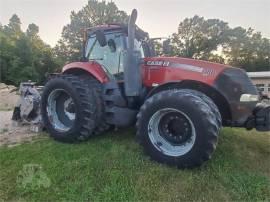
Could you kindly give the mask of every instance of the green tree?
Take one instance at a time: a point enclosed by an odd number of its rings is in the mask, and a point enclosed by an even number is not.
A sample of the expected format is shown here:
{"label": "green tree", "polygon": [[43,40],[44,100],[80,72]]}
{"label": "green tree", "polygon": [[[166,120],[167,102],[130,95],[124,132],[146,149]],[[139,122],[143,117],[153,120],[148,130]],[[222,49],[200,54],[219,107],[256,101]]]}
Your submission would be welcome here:
{"label": "green tree", "polygon": [[38,37],[39,29],[39,28],[36,24],[32,23],[33,24],[29,24],[27,30],[26,29],[26,34],[29,38],[33,38]]}
{"label": "green tree", "polygon": [[6,81],[7,79],[8,70],[10,65],[9,65],[12,60],[13,54],[13,50],[14,46],[12,44],[12,40],[11,42],[10,37],[8,37],[4,31],[4,27],[2,26],[0,26],[0,82]]}
{"label": "green tree", "polygon": [[71,61],[77,61],[80,59],[82,46],[83,36],[83,31],[84,29],[98,25],[109,23],[126,23],[128,19],[128,15],[125,12],[118,9],[114,2],[110,1],[111,2],[93,0],[89,0],[86,6],[77,12],[72,11],[70,18],[71,19],[70,23],[65,26],[62,31],[62,36],[55,48],[55,52],[58,57],[62,60],[66,62]]}
{"label": "green tree", "polygon": [[225,42],[226,42],[228,38],[227,34],[229,27],[227,23],[217,19],[210,19],[206,20],[202,17],[196,15],[192,18],[186,18],[179,24],[178,28],[178,32],[172,35],[173,51],[173,55],[201,59],[208,59],[214,56],[212,52],[217,50],[217,48]]}
{"label": "green tree", "polygon": [[261,33],[257,32],[250,28],[247,30],[241,27],[230,28],[227,23],[217,19],[204,19],[203,17],[195,16],[192,18],[185,18],[179,25],[177,33],[172,34],[172,40],[173,50],[172,55],[177,56],[181,56],[191,58],[207,60],[215,62],[228,64],[237,67],[241,67],[248,71],[269,71],[270,67],[270,40],[266,38],[262,37]]}
{"label": "green tree", "polygon": [[237,27],[230,30],[229,39],[223,48],[223,53],[226,57],[229,64],[235,66],[243,68],[248,71],[270,71],[270,40],[262,37],[261,33],[257,32],[250,28],[247,30],[241,27]]}
{"label": "green tree", "polygon": [[30,44],[30,49],[32,53],[31,56],[31,62],[32,72],[35,73],[33,77],[34,77],[37,82],[43,82],[46,78],[46,74],[49,73],[56,71],[58,65],[54,56],[53,57],[53,52],[50,46],[43,42],[41,38],[40,38],[38,34],[39,30],[38,26],[32,23],[33,24],[29,24],[29,25],[26,32],[26,37],[27,37]]}
{"label": "green tree", "polygon": [[13,15],[10,20],[9,24],[5,26],[0,26],[0,74],[0,78],[2,82],[18,85],[21,81],[25,81],[29,80],[36,81],[39,83],[44,82],[46,73],[54,72],[57,68],[57,61],[53,54],[51,47],[42,41],[38,34],[39,30],[38,26],[34,24],[30,24],[27,29],[25,33],[21,31],[20,24],[21,26],[20,20],[17,15]]}
{"label": "green tree", "polygon": [[19,85],[20,81],[24,81],[31,80],[36,77],[36,73],[32,67],[32,54],[31,45],[29,41],[25,35],[22,35],[19,39],[15,41],[15,46],[13,47],[12,58],[9,68],[7,76],[8,76],[8,81],[14,84]]}
{"label": "green tree", "polygon": [[19,17],[15,14],[9,19],[9,24],[4,27],[4,30],[8,36],[14,39],[14,40],[19,38],[22,34],[23,33],[21,29],[21,22]]}

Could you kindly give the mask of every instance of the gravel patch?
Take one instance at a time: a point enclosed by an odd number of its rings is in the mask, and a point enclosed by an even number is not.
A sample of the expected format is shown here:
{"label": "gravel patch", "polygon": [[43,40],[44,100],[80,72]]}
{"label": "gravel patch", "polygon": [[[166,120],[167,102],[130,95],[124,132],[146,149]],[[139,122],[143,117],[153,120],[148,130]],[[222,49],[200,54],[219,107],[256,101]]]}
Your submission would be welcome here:
{"label": "gravel patch", "polygon": [[14,107],[19,99],[19,95],[17,95],[16,91],[16,87],[12,86],[9,86],[2,83],[0,83],[0,146],[4,145],[13,146],[20,144],[24,142],[28,142],[32,141],[35,137],[39,136],[42,133],[36,133],[31,131],[30,129],[30,125],[29,124],[25,124],[23,125],[18,123],[11,120],[13,112]]}

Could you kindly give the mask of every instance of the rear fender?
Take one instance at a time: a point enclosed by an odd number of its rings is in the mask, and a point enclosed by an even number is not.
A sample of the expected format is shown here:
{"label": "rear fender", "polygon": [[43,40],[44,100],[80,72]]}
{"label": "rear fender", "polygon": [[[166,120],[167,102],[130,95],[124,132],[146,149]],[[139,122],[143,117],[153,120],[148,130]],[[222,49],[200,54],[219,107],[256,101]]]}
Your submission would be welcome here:
{"label": "rear fender", "polygon": [[102,83],[106,83],[110,80],[109,79],[106,73],[103,69],[101,65],[95,62],[74,62],[68,64],[63,67],[62,72],[64,74],[75,74],[75,75],[79,74],[83,74],[88,73]]}

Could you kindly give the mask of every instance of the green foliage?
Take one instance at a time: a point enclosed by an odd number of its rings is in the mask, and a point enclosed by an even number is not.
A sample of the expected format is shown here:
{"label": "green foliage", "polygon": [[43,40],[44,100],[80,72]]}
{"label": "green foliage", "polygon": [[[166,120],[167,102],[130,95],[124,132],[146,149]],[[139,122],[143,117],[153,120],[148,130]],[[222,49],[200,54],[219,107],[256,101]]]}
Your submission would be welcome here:
{"label": "green foliage", "polygon": [[58,66],[56,60],[53,56],[53,52],[49,45],[45,44],[40,38],[38,34],[39,30],[38,26],[34,24],[29,24],[27,31],[24,33],[21,29],[21,23],[19,18],[17,15],[13,15],[10,19],[9,24],[5,26],[0,26],[0,82],[3,82],[18,85],[21,81],[25,81],[30,80],[40,83],[45,80],[45,74],[50,72],[54,72],[57,66]]}
{"label": "green foliage", "polygon": [[83,33],[84,29],[99,25],[111,23],[127,23],[128,16],[125,12],[118,9],[114,2],[111,1],[107,2],[105,1],[89,0],[86,6],[77,12],[72,11],[70,17],[71,22],[64,27],[62,33],[62,38],[58,42],[55,48],[55,51],[58,57],[60,57],[64,62],[71,61],[77,61],[81,58],[81,53],[83,37]]}
{"label": "green foliage", "polygon": [[235,66],[244,68],[248,71],[270,71],[270,40],[262,37],[261,33],[257,32],[250,28],[246,30],[241,27],[237,27],[230,30],[229,36],[229,40],[227,42],[224,46],[224,54],[228,59],[228,63]]}
{"label": "green foliage", "polygon": [[270,40],[262,37],[261,33],[257,32],[250,28],[247,30],[241,27],[230,28],[227,23],[217,19],[204,19],[203,17],[195,16],[192,18],[185,18],[179,25],[177,33],[172,34],[172,40],[173,50],[172,55],[207,60],[215,62],[230,64],[230,65],[243,68],[247,71],[269,71],[270,67]]}
{"label": "green foliage", "polygon": [[188,18],[184,19],[184,21],[180,23],[178,29],[178,33],[173,34],[174,52],[176,55],[193,58],[202,59],[208,58],[212,51],[217,49],[219,45],[221,45],[225,42],[227,37],[226,35],[226,31],[229,30],[227,23],[217,19],[211,19],[205,20],[203,17],[195,16],[192,18]]}
{"label": "green foliage", "polygon": [[4,31],[7,35],[13,39],[17,39],[23,34],[21,28],[21,22],[19,18],[15,13],[11,18],[10,17],[9,24],[6,26],[4,26]]}
{"label": "green foliage", "polygon": [[163,46],[161,42],[160,43],[159,39],[155,40],[152,41],[155,51],[155,54],[158,56],[162,56],[163,54]]}

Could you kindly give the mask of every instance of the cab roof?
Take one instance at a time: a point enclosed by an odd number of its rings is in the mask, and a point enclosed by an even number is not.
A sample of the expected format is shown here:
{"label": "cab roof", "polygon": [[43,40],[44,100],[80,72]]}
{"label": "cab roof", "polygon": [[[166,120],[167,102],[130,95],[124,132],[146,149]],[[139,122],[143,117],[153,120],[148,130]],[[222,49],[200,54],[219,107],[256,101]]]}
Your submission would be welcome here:
{"label": "cab roof", "polygon": [[[112,23],[110,24],[99,25],[94,27],[88,28],[86,29],[88,34],[88,36],[94,33],[95,31],[100,30],[104,31],[104,32],[117,30],[122,31],[128,34],[128,26],[125,24]],[[146,32],[145,32],[136,25],[135,36],[136,38],[140,40],[144,40],[149,38],[149,34]]]}

